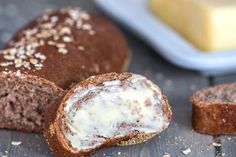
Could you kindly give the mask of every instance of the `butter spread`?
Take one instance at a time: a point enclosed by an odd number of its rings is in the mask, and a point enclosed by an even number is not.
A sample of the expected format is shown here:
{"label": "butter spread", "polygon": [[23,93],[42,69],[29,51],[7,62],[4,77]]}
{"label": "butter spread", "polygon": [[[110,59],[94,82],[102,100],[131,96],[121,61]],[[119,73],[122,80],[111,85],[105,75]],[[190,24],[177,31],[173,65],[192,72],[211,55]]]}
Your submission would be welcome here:
{"label": "butter spread", "polygon": [[70,143],[73,148],[77,150],[94,148],[103,144],[107,138],[123,137],[124,136],[135,131],[147,133],[156,133],[162,129],[166,118],[163,113],[161,104],[163,99],[162,98],[161,90],[155,85],[144,77],[139,75],[133,75],[125,80],[118,80],[103,82],[103,84],[95,86],[90,86],[86,88],[79,87],[75,90],[73,95],[66,101],[66,105],[64,109],[65,115],[65,121],[67,128],[63,130],[64,136]]}

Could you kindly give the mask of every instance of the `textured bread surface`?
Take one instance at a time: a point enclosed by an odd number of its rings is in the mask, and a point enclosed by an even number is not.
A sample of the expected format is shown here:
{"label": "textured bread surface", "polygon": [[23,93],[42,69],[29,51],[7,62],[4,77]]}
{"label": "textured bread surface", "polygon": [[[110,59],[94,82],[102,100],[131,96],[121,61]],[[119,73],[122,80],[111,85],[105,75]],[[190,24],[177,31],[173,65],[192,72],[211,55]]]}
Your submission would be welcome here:
{"label": "textured bread surface", "polygon": [[193,94],[191,98],[192,105],[193,111],[192,120],[194,129],[198,132],[208,134],[218,135],[223,134],[228,134],[235,135],[236,133],[236,83],[232,83],[230,84],[223,84],[212,87],[209,87],[201,90]]}
{"label": "textured bread surface", "polygon": [[59,88],[52,83],[44,79],[40,78],[36,76],[20,74],[0,74],[0,128],[4,128],[21,130],[30,132],[34,131],[35,132],[42,132],[44,121],[44,113],[46,109],[50,106],[55,103],[56,99],[57,99],[65,92],[60,88]]}
{"label": "textured bread surface", "polygon": [[[3,95],[0,99],[1,116],[0,121],[0,128],[6,128],[38,132],[42,131],[44,110],[54,102],[59,97],[61,93],[73,84],[90,76],[114,71],[119,73],[128,66],[130,54],[124,37],[116,27],[102,16],[89,14],[78,8],[65,8],[58,11],[46,13],[35,19],[23,28],[6,44],[5,49],[0,51],[0,69],[2,85],[1,91]],[[15,78],[16,74],[22,74]]]}
{"label": "textured bread surface", "polygon": [[61,88],[66,89],[73,83],[76,83],[90,76],[110,72],[120,72],[126,68],[127,68],[130,56],[127,44],[123,36],[117,28],[113,24],[103,17],[98,15],[88,13],[78,8],[65,8],[58,11],[50,13],[46,13],[31,22],[24,28],[19,31],[8,43],[0,55],[0,71],[10,72],[19,70],[23,73],[27,73],[41,77],[53,82]]}
{"label": "textured bread surface", "polygon": [[[162,93],[158,87],[150,81],[140,75],[129,73],[124,73],[120,74],[114,73],[109,73],[89,78],[77,84],[71,89],[52,106],[49,109],[46,113],[46,120],[44,134],[53,152],[59,157],[66,157],[87,156],[95,152],[100,149],[116,145],[122,145],[120,146],[135,144],[144,142],[158,134],[168,127],[172,114],[167,98]],[[128,110],[122,110],[122,104],[124,108],[126,105],[130,108]],[[140,92],[146,96],[145,99],[141,98]],[[147,95],[140,90],[139,88],[143,88],[143,91],[147,93]],[[138,104],[143,100],[146,100],[142,104]],[[131,108],[132,113],[128,112]],[[152,103],[156,101],[156,105]],[[136,87],[135,85],[141,85]],[[115,97],[117,94],[118,98]],[[111,90],[115,88],[116,90]]]}

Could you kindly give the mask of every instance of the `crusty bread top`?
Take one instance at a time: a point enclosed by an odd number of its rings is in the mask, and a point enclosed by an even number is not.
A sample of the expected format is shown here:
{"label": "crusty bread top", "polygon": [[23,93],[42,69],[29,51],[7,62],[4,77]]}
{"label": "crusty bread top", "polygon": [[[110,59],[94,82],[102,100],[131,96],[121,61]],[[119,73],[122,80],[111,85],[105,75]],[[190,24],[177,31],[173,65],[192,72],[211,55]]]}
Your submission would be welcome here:
{"label": "crusty bread top", "polygon": [[162,94],[160,88],[144,77],[136,74],[128,73],[119,74],[115,73],[110,73],[108,74],[100,75],[95,77],[91,77],[72,88],[66,95],[61,102],[57,117],[57,123],[60,124],[60,132],[64,139],[61,139],[62,143],[72,152],[90,152],[90,151],[104,146],[105,145],[115,145],[121,142],[122,140],[131,138],[140,135],[144,137],[148,135],[158,134],[168,126],[170,122],[171,114],[170,108],[165,98]]}
{"label": "crusty bread top", "polygon": [[222,84],[211,87],[205,88],[193,94],[192,98],[191,96],[191,101],[194,103],[198,103],[206,105],[215,104],[226,104],[224,103],[231,104],[235,104],[236,102],[236,83],[233,83],[229,84]]}
{"label": "crusty bread top", "polygon": [[8,43],[5,49],[0,52],[0,71],[6,73],[15,72],[19,70],[23,73],[28,73],[42,77],[55,83],[59,86],[65,89],[74,82],[83,80],[89,76],[113,71],[120,72],[124,67],[129,57],[129,51],[125,40],[119,30],[111,23],[101,16],[89,14],[78,8],[65,8],[56,12],[46,13],[40,17],[34,20],[16,34]]}

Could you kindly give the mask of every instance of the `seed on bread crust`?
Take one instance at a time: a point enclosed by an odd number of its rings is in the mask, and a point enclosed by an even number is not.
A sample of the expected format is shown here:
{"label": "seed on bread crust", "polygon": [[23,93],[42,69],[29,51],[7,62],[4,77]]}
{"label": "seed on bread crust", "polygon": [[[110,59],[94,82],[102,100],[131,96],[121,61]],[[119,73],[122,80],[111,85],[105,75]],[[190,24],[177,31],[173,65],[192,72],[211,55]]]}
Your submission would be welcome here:
{"label": "seed on bread crust", "polygon": [[54,12],[45,13],[28,24],[22,29],[8,42],[3,50],[0,50],[0,72],[10,73],[19,70],[25,74],[30,74],[45,78],[46,79],[53,82],[60,87],[66,90],[72,83],[83,80],[90,76],[110,72],[121,72],[126,69],[130,58],[130,54],[127,43],[122,34],[111,22],[101,16],[89,13],[77,7],[78,8],[64,8]]}

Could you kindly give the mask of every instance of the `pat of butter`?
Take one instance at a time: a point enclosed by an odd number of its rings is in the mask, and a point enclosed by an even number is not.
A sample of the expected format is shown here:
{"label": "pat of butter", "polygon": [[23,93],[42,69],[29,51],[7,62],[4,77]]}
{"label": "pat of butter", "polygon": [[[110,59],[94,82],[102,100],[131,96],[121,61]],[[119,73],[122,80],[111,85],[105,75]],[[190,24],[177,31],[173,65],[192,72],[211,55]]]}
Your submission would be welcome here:
{"label": "pat of butter", "polygon": [[204,51],[214,51],[230,49],[236,48],[236,34],[235,36],[236,28],[236,0],[150,0],[150,5],[153,12],[174,29],[181,34],[186,38],[194,45]]}

